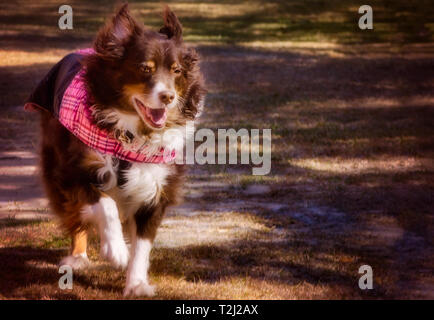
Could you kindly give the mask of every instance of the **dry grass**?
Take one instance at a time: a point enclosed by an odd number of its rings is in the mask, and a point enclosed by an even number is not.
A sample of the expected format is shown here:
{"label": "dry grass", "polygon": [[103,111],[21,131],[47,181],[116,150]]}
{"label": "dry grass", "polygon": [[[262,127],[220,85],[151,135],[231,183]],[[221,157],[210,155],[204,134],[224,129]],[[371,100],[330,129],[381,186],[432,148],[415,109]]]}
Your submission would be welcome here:
{"label": "dry grass", "polygon": [[[432,26],[433,16],[424,0],[413,7],[402,1],[373,1],[375,32],[356,31],[356,2],[328,1],[271,1],[264,6],[238,1],[220,1],[211,3],[178,2],[173,4],[185,27],[185,38],[196,45],[203,58],[202,65],[208,85],[207,107],[199,126],[211,128],[272,128],[272,174],[262,177],[253,177],[249,166],[203,165],[190,168],[185,205],[171,210],[160,231],[152,255],[151,281],[159,286],[157,299],[307,299],[433,298],[434,286],[433,214],[434,174],[432,160],[434,153],[433,111],[434,97]],[[74,32],[64,32],[57,29],[57,2],[31,3],[27,0],[0,3],[0,106],[2,114],[0,121],[0,247],[0,299],[120,299],[126,274],[112,269],[98,258],[98,240],[93,235],[89,254],[94,267],[75,275],[73,291],[58,290],[57,262],[68,252],[69,242],[47,216],[34,177],[37,122],[33,114],[23,113],[20,106],[33,87],[57,59],[71,50],[89,45],[93,35],[111,10],[110,6],[71,1],[76,14]],[[158,27],[160,4],[155,2],[133,2],[133,11],[151,26]],[[374,290],[365,293],[358,288],[358,268],[363,264],[372,265],[374,272]]]}
{"label": "dry grass", "polygon": [[[289,247],[287,241],[292,238],[293,232],[279,228],[248,214],[227,213],[202,216],[199,214],[188,219],[170,215],[163,224],[152,253],[151,281],[158,285],[158,299],[265,299],[340,298],[344,294],[349,294],[348,289],[336,283],[329,286],[320,282],[314,283],[304,276],[295,282],[294,275],[299,264],[320,274],[325,280],[336,272],[345,270],[336,263],[343,260],[348,265],[355,265],[356,257],[345,255],[339,258],[334,252],[324,253],[314,261],[310,259],[310,250],[296,246]],[[2,268],[0,297],[7,298],[52,299],[60,298],[89,299],[120,299],[125,276],[123,272],[114,270],[106,263],[98,261],[98,241],[94,235],[91,240],[92,245],[89,255],[94,264],[90,269],[74,274],[74,287],[72,291],[63,291],[57,288],[58,274],[57,263],[59,258],[67,253],[68,240],[64,238],[54,222],[41,220],[18,220],[10,218],[2,221],[0,228],[1,239],[0,250]],[[339,277],[355,278],[342,272]]]}

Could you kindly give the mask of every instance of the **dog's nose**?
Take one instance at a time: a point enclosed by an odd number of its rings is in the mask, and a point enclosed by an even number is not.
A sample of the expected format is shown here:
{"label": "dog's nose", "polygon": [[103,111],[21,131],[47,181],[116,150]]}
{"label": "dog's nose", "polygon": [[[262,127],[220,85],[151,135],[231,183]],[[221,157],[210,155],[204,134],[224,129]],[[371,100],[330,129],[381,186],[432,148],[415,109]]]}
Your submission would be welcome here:
{"label": "dog's nose", "polygon": [[159,93],[159,98],[161,101],[163,103],[167,105],[171,103],[174,100],[175,96],[174,92],[166,90]]}

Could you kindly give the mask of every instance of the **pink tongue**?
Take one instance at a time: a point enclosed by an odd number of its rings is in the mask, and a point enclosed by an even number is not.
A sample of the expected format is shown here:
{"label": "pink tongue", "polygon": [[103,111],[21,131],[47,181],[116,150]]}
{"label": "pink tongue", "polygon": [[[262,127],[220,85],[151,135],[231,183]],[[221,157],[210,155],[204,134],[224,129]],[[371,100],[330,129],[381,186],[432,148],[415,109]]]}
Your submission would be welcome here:
{"label": "pink tongue", "polygon": [[161,121],[162,119],[164,122],[165,110],[166,109],[150,109],[150,113],[153,121],[157,123]]}
{"label": "pink tongue", "polygon": [[151,113],[152,119],[153,120],[156,122],[162,119],[166,110],[164,109],[151,109]]}

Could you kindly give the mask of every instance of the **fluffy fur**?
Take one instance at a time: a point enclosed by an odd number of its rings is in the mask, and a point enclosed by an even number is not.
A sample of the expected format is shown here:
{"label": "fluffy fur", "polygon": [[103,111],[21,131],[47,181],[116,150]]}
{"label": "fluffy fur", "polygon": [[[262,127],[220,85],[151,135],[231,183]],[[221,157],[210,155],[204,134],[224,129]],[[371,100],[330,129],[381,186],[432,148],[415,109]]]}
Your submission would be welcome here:
{"label": "fluffy fur", "polygon": [[[44,183],[53,210],[59,217],[63,227],[75,240],[71,256],[61,261],[77,268],[87,267],[88,263],[85,247],[86,238],[83,234],[91,223],[96,225],[101,239],[101,255],[109,260],[117,267],[128,268],[125,295],[152,295],[155,291],[148,281],[149,256],[157,229],[168,206],[177,203],[180,197],[179,188],[182,182],[184,166],[169,164],[132,163],[104,155],[90,149],[71,134],[52,116],[45,113],[41,116],[42,137],[41,164]],[[108,130],[127,147],[133,144],[145,144],[151,153],[163,147],[179,149],[183,147],[184,139],[173,139],[167,133],[174,129],[183,130],[187,120],[193,120],[201,109],[205,92],[202,77],[199,70],[197,53],[182,43],[182,27],[174,13],[166,7],[164,15],[164,26],[157,32],[151,31],[135,21],[129,13],[127,5],[123,5],[108,24],[99,31],[93,46],[97,54],[88,57],[84,62],[87,69],[86,84],[95,101],[92,110],[98,127]],[[129,251],[123,236],[121,220],[128,224],[131,244]]]}

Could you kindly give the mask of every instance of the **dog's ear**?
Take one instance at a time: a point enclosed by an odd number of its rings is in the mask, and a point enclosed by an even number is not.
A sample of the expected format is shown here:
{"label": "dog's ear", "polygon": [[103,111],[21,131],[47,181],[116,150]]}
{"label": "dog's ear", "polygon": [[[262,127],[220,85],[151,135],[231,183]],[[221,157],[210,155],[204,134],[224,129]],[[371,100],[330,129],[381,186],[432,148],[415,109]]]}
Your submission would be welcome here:
{"label": "dog's ear", "polygon": [[166,4],[165,9],[163,15],[164,26],[159,30],[159,32],[166,35],[169,39],[173,39],[178,42],[182,41],[182,26],[174,12],[170,10],[170,9]]}
{"label": "dog's ear", "polygon": [[187,94],[185,98],[185,102],[182,108],[182,112],[186,118],[190,120],[194,120],[195,118],[199,117],[203,110],[206,92],[207,92],[204,86],[202,79],[198,79],[192,83],[188,89]]}
{"label": "dog's ear", "polygon": [[196,72],[197,65],[199,58],[199,56],[197,52],[194,48],[188,47],[184,50],[182,57],[183,64],[187,70],[191,72],[191,71]]}
{"label": "dog's ear", "polygon": [[199,56],[197,52],[193,48],[187,47],[184,49],[182,61],[181,63],[183,67],[187,72],[187,81],[188,85],[184,99],[184,103],[182,107],[182,112],[187,119],[192,120],[199,116],[202,111],[207,90],[205,89],[205,85],[204,80],[199,68]]}
{"label": "dog's ear", "polygon": [[140,27],[130,14],[127,3],[121,6],[117,11],[115,15],[109,23],[103,28],[99,32],[95,41],[94,46],[96,52],[108,58],[118,58],[122,57],[125,51],[125,47],[129,41],[133,38],[133,36],[139,33]]}

